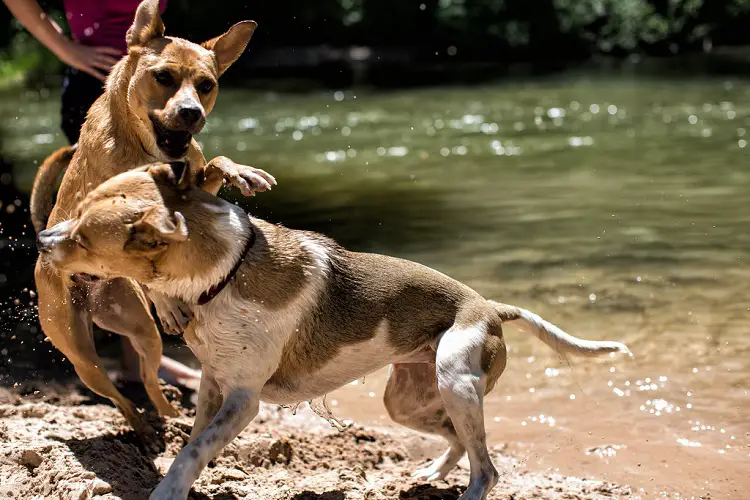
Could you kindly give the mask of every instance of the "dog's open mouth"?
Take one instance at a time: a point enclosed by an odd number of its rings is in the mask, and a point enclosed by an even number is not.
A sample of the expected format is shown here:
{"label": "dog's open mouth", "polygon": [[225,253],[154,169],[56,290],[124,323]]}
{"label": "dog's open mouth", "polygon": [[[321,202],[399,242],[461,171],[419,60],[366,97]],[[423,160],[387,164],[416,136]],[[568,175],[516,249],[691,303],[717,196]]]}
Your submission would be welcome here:
{"label": "dog's open mouth", "polygon": [[90,284],[96,282],[100,280],[100,278],[86,273],[76,273],[71,276],[71,281],[76,284]]}
{"label": "dog's open mouth", "polygon": [[161,151],[165,153],[170,159],[180,159],[187,153],[192,136],[191,132],[178,130],[171,130],[163,126],[156,120],[152,118],[151,120],[155,133],[157,145]]}

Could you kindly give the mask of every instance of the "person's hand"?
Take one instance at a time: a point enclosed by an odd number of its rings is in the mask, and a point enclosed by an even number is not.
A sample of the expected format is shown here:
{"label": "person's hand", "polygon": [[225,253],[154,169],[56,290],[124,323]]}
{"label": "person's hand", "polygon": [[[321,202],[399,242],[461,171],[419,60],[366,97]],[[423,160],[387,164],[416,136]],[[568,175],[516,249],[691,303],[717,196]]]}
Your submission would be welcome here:
{"label": "person's hand", "polygon": [[92,47],[82,45],[65,37],[60,28],[41,8],[36,0],[2,0],[13,14],[30,33],[61,60],[72,67],[85,72],[102,81],[106,80],[106,74],[122,55],[120,50],[109,47]]}
{"label": "person's hand", "polygon": [[58,57],[66,64],[74,68],[87,73],[102,81],[106,80],[106,75],[114,64],[117,62],[122,55],[121,51],[115,48],[102,46],[95,47],[82,45],[73,41],[68,41],[58,53]]}

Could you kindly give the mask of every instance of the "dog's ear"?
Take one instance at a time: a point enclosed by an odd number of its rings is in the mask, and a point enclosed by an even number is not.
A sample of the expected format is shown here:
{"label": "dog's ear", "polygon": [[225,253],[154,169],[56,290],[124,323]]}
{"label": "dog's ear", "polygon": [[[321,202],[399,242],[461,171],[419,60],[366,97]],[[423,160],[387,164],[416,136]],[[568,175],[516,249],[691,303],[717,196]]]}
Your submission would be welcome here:
{"label": "dog's ear", "polygon": [[200,44],[205,48],[214,52],[217,62],[219,76],[223,74],[240,56],[244,51],[258,24],[253,21],[241,21],[230,28],[226,33]]}
{"label": "dog's ear", "polygon": [[143,0],[139,5],[136,12],[133,23],[126,33],[126,43],[128,48],[139,46],[143,46],[151,40],[163,36],[165,31],[165,27],[160,15],[159,6],[159,0]]}
{"label": "dog's ear", "polygon": [[165,250],[168,244],[185,241],[189,235],[185,219],[181,212],[175,212],[171,217],[166,207],[152,207],[140,219],[131,225],[131,237],[124,247],[127,251],[153,255]]}
{"label": "dog's ear", "polygon": [[186,160],[184,161],[178,161],[170,162],[170,166],[172,170],[177,181],[177,188],[181,190],[188,189],[191,185],[191,175],[189,164]]}
{"label": "dog's ear", "polygon": [[179,190],[185,190],[192,186],[192,178],[188,161],[174,161],[167,164],[162,163],[154,164],[148,167],[147,171],[156,181],[160,181],[174,185]]}

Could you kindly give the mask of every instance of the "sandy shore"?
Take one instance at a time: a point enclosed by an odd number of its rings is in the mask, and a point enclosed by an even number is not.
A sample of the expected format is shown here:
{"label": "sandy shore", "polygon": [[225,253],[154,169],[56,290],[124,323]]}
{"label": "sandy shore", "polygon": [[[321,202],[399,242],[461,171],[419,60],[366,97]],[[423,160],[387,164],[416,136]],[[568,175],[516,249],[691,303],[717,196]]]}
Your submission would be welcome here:
{"label": "sandy shore", "polygon": [[[343,499],[456,499],[468,481],[468,463],[465,459],[448,479],[431,485],[410,478],[410,473],[443,451],[441,441],[399,428],[367,428],[355,425],[340,433],[304,406],[296,412],[265,404],[258,418],[203,472],[193,488],[191,499],[259,498],[276,500]],[[81,500],[94,497],[132,499],[145,499],[186,441],[191,428],[193,410],[182,407],[182,416],[159,424],[162,441],[158,455],[145,450],[114,408],[75,390],[71,392],[49,388],[22,396],[6,390],[0,396],[4,403],[0,405],[0,497],[24,499],[52,498]],[[631,488],[604,482],[529,470],[503,451],[503,446],[492,449],[492,455],[502,479],[489,498],[612,498],[632,496]],[[187,401],[175,390],[169,390],[174,403]]]}

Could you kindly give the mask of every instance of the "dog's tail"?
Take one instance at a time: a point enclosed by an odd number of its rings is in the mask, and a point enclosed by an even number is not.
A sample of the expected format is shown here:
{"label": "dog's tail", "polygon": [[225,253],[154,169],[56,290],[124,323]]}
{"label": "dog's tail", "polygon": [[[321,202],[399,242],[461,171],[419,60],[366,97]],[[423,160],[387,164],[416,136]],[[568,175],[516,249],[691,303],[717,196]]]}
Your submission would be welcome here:
{"label": "dog's tail", "polygon": [[32,223],[37,233],[45,229],[50,214],[54,206],[56,195],[57,182],[62,172],[66,169],[78,147],[77,143],[71,146],[62,147],[47,157],[43,163],[39,168],[36,175],[30,197],[30,208]]}
{"label": "dog's tail", "polygon": [[542,341],[561,355],[571,354],[588,357],[598,356],[609,353],[621,352],[632,356],[631,351],[622,343],[611,341],[592,341],[577,338],[565,332],[556,326],[543,319],[538,315],[522,308],[493,301],[489,301],[495,308],[502,322],[517,322],[516,325],[522,330],[533,334]]}

